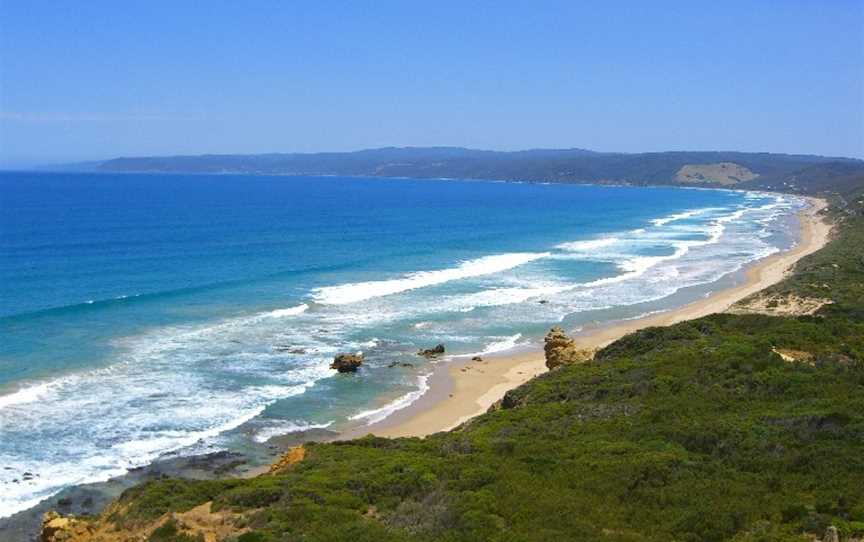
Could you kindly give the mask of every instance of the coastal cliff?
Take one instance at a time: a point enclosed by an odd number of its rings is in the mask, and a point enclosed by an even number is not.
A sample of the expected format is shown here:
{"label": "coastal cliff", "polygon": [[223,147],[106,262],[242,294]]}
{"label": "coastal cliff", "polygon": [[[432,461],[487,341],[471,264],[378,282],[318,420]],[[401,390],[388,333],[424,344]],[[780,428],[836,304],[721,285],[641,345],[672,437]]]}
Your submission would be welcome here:
{"label": "coastal cliff", "polygon": [[864,201],[856,191],[831,210],[838,235],[826,248],[801,260],[790,277],[763,293],[769,299],[824,299],[805,314],[740,310],[748,314],[717,314],[667,327],[648,328],[626,336],[577,363],[557,363],[573,359],[578,349],[562,332],[553,332],[550,351],[557,368],[508,393],[500,407],[456,429],[424,438],[368,438],[325,444],[310,443],[284,457],[272,473],[255,478],[200,481],[175,479],[159,480],[128,490],[97,519],[47,517],[42,540],[77,542],[139,540],[151,542],[325,540],[377,541],[486,540],[861,540],[864,532]]}

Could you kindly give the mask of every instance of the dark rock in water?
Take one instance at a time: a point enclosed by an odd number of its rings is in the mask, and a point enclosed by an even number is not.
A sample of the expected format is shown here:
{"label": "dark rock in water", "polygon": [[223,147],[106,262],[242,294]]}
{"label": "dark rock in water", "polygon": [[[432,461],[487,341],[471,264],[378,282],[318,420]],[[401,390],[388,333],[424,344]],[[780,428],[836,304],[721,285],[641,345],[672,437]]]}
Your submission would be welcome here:
{"label": "dark rock in water", "polygon": [[362,365],[364,358],[363,354],[360,353],[356,354],[350,354],[349,353],[336,355],[333,362],[330,366],[331,369],[334,369],[341,373],[356,372],[358,368]]}
{"label": "dark rock in water", "polygon": [[224,476],[231,472],[236,470],[240,467],[245,465],[249,462],[245,458],[241,458],[225,464],[218,467],[213,470],[213,473],[217,476]]}
{"label": "dark rock in water", "polygon": [[542,299],[537,302],[540,304],[547,304],[548,302],[548,300]]}
{"label": "dark rock in water", "polygon": [[278,352],[285,352],[291,354],[305,354],[306,350],[302,348],[298,348],[291,345],[274,345],[273,349]]}
{"label": "dark rock in water", "polygon": [[215,472],[220,471],[224,471],[226,465],[233,465],[245,459],[243,455],[236,452],[224,450],[207,454],[190,456],[183,461],[183,470],[194,469],[198,469]]}
{"label": "dark rock in water", "polygon": [[437,357],[445,352],[445,348],[443,344],[439,344],[434,347],[429,349],[425,349],[418,351],[418,355],[429,358]]}
{"label": "dark rock in water", "polygon": [[405,362],[393,362],[388,365],[388,368],[392,368],[399,367],[408,368],[413,367],[413,364]]}

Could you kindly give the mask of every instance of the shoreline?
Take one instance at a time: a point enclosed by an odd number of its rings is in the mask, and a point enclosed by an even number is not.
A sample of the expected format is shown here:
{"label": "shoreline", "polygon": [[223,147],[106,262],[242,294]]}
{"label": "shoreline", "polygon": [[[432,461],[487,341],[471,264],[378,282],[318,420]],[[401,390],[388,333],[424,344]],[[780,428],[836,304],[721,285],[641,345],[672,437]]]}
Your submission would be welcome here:
{"label": "shoreline", "polygon": [[[424,437],[431,434],[452,429],[485,412],[508,391],[547,371],[543,349],[533,349],[527,352],[508,355],[484,357],[482,361],[449,361],[436,367],[428,381],[429,390],[415,402],[374,424],[349,429],[339,435],[339,439],[351,439],[371,434],[382,437]],[[628,334],[647,327],[666,326],[724,311],[740,300],[781,281],[787,276],[797,261],[823,247],[830,240],[831,226],[822,220],[819,214],[828,204],[823,198],[805,197],[811,205],[798,213],[800,232],[798,243],[790,249],[759,260],[746,267],[744,281],[732,287],[712,293],[707,297],[668,311],[632,320],[614,321],[593,329],[567,334],[577,341],[580,348],[601,348]]]}
{"label": "shoreline", "polygon": [[[420,437],[451,429],[485,412],[508,391],[545,372],[545,359],[542,348],[523,349],[485,356],[479,363],[466,358],[444,361],[436,365],[427,380],[428,390],[415,402],[374,424],[350,426],[339,432],[293,433],[275,437],[266,443],[266,456],[256,459],[222,454],[168,458],[104,482],[72,486],[28,509],[0,519],[0,539],[4,534],[29,532],[40,520],[42,513],[50,509],[59,509],[65,513],[95,513],[124,489],[148,479],[165,475],[196,478],[253,477],[268,471],[271,464],[290,448],[302,444],[305,440],[322,441],[346,440],[371,434],[384,437]],[[662,313],[653,314],[637,319],[606,322],[578,333],[568,332],[583,348],[601,347],[629,333],[645,327],[667,325],[724,310],[733,303],[782,279],[790,266],[802,257],[819,249],[827,242],[831,227],[819,220],[817,213],[827,206],[827,201],[807,196],[810,206],[799,213],[800,237],[796,246],[752,263],[744,269],[746,280],[738,285],[712,293],[709,297]]]}

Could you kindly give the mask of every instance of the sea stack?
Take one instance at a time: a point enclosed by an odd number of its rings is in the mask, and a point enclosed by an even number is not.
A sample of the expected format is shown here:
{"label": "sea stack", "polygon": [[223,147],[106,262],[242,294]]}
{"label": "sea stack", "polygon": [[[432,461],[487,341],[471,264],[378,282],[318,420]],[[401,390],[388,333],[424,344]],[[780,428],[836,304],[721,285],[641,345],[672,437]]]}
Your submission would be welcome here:
{"label": "sea stack", "polygon": [[585,362],[593,358],[594,350],[579,348],[576,342],[572,339],[568,337],[560,327],[555,326],[546,335],[544,341],[544,349],[547,368],[551,370],[563,365]]}

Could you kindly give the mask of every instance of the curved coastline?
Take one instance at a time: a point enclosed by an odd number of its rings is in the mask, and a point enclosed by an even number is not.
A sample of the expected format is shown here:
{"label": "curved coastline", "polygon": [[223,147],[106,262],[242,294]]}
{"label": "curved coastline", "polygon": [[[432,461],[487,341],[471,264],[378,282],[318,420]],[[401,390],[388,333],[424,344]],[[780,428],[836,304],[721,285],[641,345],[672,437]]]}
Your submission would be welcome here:
{"label": "curved coastline", "polygon": [[[370,424],[353,424],[340,433],[327,435],[321,440],[346,439],[371,433],[382,436],[422,436],[452,428],[485,411],[507,391],[546,371],[542,350],[525,350],[524,345],[517,354],[513,351],[484,355],[484,362],[465,361],[458,359],[437,365],[426,381],[428,388],[416,401]],[[799,243],[790,250],[757,261],[748,267],[746,284],[714,293],[710,297],[671,311],[626,321],[608,322],[595,329],[581,333],[576,338],[586,347],[603,345],[639,328],[655,325],[666,325],[685,319],[695,318],[719,310],[709,308],[738,292],[737,298],[726,301],[727,305],[779,280],[788,266],[801,257],[820,248],[827,238],[827,229],[821,243],[814,243],[813,222],[818,222],[814,216],[826,203],[818,199],[810,209],[801,213],[801,237]],[[292,314],[305,310],[305,304],[267,313],[263,316],[277,316],[281,313]],[[762,272],[752,273],[764,267],[778,267],[780,273],[772,280],[767,279]],[[247,474],[257,474],[260,470],[253,468]],[[776,260],[780,262],[773,266],[769,263]],[[750,290],[740,291],[749,284]]]}
{"label": "curved coastline", "polygon": [[[339,438],[349,439],[370,434],[385,437],[420,437],[452,429],[486,411],[508,391],[547,371],[542,349],[535,348],[528,351],[506,355],[491,355],[480,361],[453,361],[438,366],[427,381],[428,391],[412,404],[373,424],[349,428]],[[647,327],[666,326],[714,313],[726,311],[734,303],[778,282],[788,275],[791,269],[798,260],[822,248],[830,238],[832,227],[821,219],[820,213],[828,204],[823,198],[807,197],[811,205],[798,213],[800,234],[797,244],[790,249],[755,261],[746,268],[744,281],[732,287],[711,293],[708,297],[668,311],[648,315],[637,319],[608,322],[596,328],[578,331],[572,334],[582,348],[600,348],[627,334]]]}

